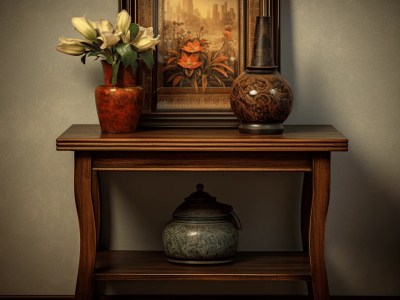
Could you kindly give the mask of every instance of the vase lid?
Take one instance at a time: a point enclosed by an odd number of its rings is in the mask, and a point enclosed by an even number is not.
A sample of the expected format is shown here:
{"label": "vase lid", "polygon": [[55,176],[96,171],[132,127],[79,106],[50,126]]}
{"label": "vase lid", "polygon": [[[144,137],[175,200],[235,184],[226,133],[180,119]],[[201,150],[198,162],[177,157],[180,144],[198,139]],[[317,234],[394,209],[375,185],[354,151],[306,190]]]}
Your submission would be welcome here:
{"label": "vase lid", "polygon": [[215,197],[212,196],[206,192],[203,191],[204,187],[200,182],[196,187],[197,191],[189,195],[182,204],[177,207],[173,214],[174,219],[190,221],[207,220],[229,220],[232,218],[231,213],[233,210],[232,206],[218,202]]}

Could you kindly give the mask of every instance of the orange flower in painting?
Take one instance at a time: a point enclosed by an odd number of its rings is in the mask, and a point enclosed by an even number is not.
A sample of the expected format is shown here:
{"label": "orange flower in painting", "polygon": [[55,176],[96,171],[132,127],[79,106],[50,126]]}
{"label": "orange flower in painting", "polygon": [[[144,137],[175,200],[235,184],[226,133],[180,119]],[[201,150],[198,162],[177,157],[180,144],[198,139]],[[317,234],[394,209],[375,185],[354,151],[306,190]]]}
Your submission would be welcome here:
{"label": "orange flower in painting", "polygon": [[231,39],[232,35],[232,32],[228,30],[224,31],[223,33],[225,37],[225,38],[230,39]]}
{"label": "orange flower in painting", "polygon": [[203,63],[198,61],[198,56],[193,54],[188,56],[184,53],[183,53],[181,58],[179,59],[178,64],[184,68],[187,69],[195,69],[202,65],[202,64]]}
{"label": "orange flower in painting", "polygon": [[203,52],[206,50],[201,46],[199,41],[197,40],[193,42],[188,42],[185,46],[181,48],[182,50],[190,53]]}

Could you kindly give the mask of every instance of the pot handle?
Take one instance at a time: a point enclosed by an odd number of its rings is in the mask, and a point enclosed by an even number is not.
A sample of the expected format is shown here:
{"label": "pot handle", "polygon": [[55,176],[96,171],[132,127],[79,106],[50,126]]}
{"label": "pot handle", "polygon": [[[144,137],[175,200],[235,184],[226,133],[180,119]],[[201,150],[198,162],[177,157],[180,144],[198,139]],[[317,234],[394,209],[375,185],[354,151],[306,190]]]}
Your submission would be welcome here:
{"label": "pot handle", "polygon": [[241,230],[242,228],[242,226],[239,218],[235,212],[233,211],[230,212],[232,216],[233,223],[238,230]]}

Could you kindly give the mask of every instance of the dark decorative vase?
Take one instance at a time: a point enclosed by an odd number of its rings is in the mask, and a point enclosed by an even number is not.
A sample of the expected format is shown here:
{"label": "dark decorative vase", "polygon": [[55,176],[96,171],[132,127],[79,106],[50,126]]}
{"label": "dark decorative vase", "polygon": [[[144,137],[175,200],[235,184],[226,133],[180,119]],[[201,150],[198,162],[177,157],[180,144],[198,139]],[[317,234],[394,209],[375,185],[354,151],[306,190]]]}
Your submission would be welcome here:
{"label": "dark decorative vase", "polygon": [[176,209],[173,214],[173,219],[165,226],[162,237],[164,248],[168,261],[176,263],[189,264],[217,264],[226,263],[232,261],[237,250],[238,242],[238,229],[241,229],[240,222],[233,210],[232,206],[217,202],[216,198],[203,191],[203,184],[197,184],[197,191],[193,193],[180,205]]}
{"label": "dark decorative vase", "polygon": [[256,20],[256,34],[252,65],[247,67],[245,71],[234,80],[230,99],[232,109],[239,121],[239,132],[247,134],[281,134],[284,129],[283,123],[288,117],[291,111],[293,103],[293,96],[291,88],[289,84],[281,75],[274,64],[273,49],[273,43],[271,18],[264,16],[258,16]]}
{"label": "dark decorative vase", "polygon": [[112,66],[102,60],[104,79],[104,84],[97,87],[95,92],[96,106],[100,125],[102,133],[126,133],[135,132],[138,126],[142,110],[144,95],[144,90],[141,86],[136,86],[136,81],[135,74],[131,72],[131,70],[122,66],[119,69],[116,85],[112,85]]}

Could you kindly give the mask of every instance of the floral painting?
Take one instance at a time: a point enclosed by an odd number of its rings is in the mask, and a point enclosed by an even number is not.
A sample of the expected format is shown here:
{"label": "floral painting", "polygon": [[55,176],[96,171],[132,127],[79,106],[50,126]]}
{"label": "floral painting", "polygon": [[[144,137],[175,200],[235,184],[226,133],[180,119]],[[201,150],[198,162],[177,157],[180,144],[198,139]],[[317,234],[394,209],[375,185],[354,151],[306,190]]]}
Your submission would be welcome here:
{"label": "floral painting", "polygon": [[221,88],[230,87],[238,74],[238,42],[239,38],[238,1],[208,0],[163,0],[162,4],[163,20],[160,34],[162,38],[159,49],[161,64],[162,79],[160,83],[163,87],[182,88],[191,88],[194,93],[204,93],[207,89],[216,87]]}

